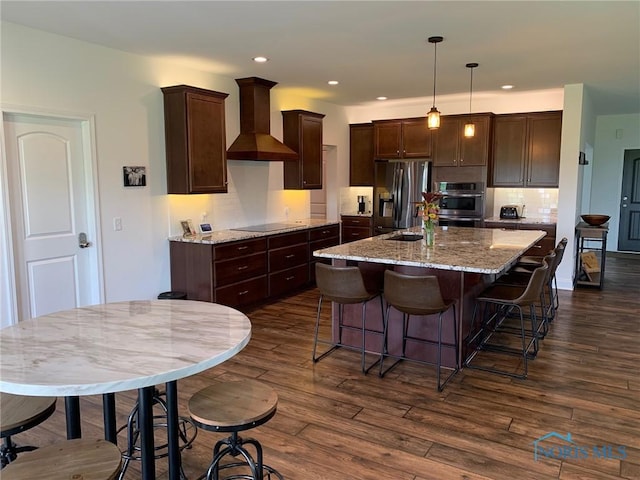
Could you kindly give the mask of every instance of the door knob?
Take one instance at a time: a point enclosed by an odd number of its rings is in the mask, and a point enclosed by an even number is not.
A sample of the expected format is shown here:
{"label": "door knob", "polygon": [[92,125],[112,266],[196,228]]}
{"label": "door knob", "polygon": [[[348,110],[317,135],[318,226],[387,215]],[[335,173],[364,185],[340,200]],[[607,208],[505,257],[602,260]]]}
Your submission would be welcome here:
{"label": "door knob", "polygon": [[86,233],[82,232],[81,232],[78,237],[79,245],[80,248],[87,248],[91,246],[91,242],[88,241]]}

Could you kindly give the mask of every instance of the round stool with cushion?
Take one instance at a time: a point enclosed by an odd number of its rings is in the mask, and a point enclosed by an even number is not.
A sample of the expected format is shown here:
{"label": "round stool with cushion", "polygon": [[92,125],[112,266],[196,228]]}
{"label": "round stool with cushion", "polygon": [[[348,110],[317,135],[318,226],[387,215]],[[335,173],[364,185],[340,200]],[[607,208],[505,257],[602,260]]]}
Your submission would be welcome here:
{"label": "round stool with cushion", "polygon": [[0,393],[0,430],[3,444],[0,448],[0,458],[2,467],[3,467],[16,459],[18,453],[36,450],[36,446],[17,446],[10,437],[31,428],[41,423],[52,415],[55,410],[56,402],[56,397],[38,397],[17,395],[6,393]]}
{"label": "round stool with cushion", "polygon": [[[272,468],[264,464],[261,444],[253,438],[242,439],[238,433],[262,425],[275,416],[278,400],[277,392],[272,388],[253,379],[244,381],[220,383],[203,389],[194,394],[189,401],[188,408],[192,421],[201,429],[216,432],[230,432],[231,436],[216,443],[213,452],[213,460],[203,478],[218,480],[220,470],[241,467],[249,470],[251,474],[236,474],[223,478],[232,479],[246,479],[261,480],[265,478],[271,479],[271,475],[283,480],[282,475]],[[221,461],[227,454],[236,457],[240,454],[245,460],[221,465]],[[256,453],[255,460],[244,445],[253,445]]]}
{"label": "round stool with cushion", "polygon": [[39,448],[38,450],[23,455],[2,470],[2,480],[48,479],[46,480],[67,480],[71,479],[86,480],[110,480],[115,479],[119,471],[121,463],[121,453],[117,446],[104,440],[74,439]]}

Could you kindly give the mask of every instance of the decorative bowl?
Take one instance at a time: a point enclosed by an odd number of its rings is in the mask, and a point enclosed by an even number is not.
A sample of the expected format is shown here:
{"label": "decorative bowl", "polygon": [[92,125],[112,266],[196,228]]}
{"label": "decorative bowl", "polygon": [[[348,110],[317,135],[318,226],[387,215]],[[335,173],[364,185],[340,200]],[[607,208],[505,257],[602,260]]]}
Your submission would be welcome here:
{"label": "decorative bowl", "polygon": [[588,224],[592,226],[600,226],[605,223],[611,218],[607,215],[591,214],[585,214],[580,217]]}

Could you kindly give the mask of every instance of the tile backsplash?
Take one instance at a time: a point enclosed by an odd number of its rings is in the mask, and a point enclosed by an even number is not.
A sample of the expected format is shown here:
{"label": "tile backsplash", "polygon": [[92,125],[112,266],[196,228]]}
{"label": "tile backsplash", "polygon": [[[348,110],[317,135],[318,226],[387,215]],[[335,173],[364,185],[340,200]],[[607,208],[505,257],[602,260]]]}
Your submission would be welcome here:
{"label": "tile backsplash", "polygon": [[495,188],[493,189],[487,189],[487,196],[493,194],[493,212],[486,212],[491,216],[498,217],[500,212],[500,207],[504,205],[514,205],[525,206],[525,216],[531,218],[538,218],[553,217],[557,216],[558,188]]}
{"label": "tile backsplash", "polygon": [[357,198],[360,194],[366,197],[366,214],[371,214],[373,207],[373,187],[346,187],[340,189],[340,214],[352,215],[357,213]]}

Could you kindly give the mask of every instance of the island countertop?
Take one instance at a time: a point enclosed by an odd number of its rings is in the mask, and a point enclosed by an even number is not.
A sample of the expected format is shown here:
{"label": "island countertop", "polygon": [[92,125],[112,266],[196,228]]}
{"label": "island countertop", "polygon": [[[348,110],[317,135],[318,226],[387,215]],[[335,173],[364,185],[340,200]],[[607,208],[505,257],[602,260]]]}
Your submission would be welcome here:
{"label": "island countertop", "polygon": [[427,248],[423,240],[411,241],[394,241],[389,238],[403,234],[421,234],[420,226],[408,229],[319,250],[313,252],[315,257],[397,265],[401,265],[486,274],[500,274],[517,261],[519,257],[547,233],[541,230],[509,230],[459,227],[437,227],[435,245]]}

